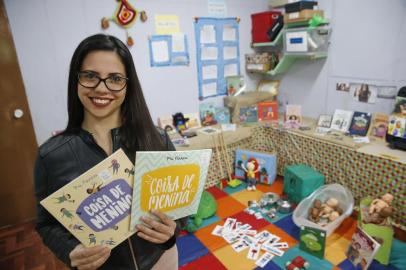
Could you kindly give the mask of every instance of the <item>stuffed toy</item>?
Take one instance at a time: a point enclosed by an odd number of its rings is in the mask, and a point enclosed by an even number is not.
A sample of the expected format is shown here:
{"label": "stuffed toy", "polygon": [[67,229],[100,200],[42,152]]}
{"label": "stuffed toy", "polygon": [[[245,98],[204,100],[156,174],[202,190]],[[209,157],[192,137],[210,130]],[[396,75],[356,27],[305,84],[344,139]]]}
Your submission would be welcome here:
{"label": "stuffed toy", "polygon": [[174,126],[181,135],[183,133],[181,132],[187,129],[186,123],[190,120],[189,119],[184,117],[183,113],[179,112],[172,115],[173,120],[173,124]]}
{"label": "stuffed toy", "polygon": [[246,172],[247,184],[247,190],[251,191],[251,190],[255,191],[256,190],[256,186],[255,186],[257,181],[256,174],[260,169],[260,167],[258,163],[255,159],[251,158],[249,158],[245,166],[242,163],[242,169]]}
{"label": "stuffed toy", "polygon": [[390,205],[393,199],[393,195],[387,193],[383,195],[382,195],[380,199],[374,199],[370,205],[369,212],[369,214],[377,213],[379,214],[383,209],[391,207]]}

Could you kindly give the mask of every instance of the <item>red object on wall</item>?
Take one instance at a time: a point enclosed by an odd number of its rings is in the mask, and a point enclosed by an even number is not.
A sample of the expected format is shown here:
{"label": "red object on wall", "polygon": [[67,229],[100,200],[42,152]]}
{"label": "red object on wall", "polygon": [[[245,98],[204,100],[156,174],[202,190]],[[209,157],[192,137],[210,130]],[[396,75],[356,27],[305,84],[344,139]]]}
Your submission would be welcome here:
{"label": "red object on wall", "polygon": [[274,24],[279,16],[282,16],[281,12],[277,11],[266,11],[268,12],[264,12],[253,14],[251,15],[252,25],[252,42],[255,43],[270,42],[267,32]]}

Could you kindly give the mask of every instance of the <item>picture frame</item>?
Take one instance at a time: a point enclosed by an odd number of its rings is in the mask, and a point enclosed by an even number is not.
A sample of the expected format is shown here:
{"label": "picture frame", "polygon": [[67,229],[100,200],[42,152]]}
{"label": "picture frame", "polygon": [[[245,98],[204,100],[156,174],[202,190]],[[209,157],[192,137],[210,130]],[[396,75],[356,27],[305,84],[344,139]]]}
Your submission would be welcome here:
{"label": "picture frame", "polygon": [[258,83],[257,87],[257,91],[268,92],[272,94],[273,96],[277,96],[279,92],[280,81],[278,80],[262,80]]}
{"label": "picture frame", "polygon": [[331,126],[333,116],[329,114],[321,114],[318,119],[317,123],[317,127],[330,128]]}

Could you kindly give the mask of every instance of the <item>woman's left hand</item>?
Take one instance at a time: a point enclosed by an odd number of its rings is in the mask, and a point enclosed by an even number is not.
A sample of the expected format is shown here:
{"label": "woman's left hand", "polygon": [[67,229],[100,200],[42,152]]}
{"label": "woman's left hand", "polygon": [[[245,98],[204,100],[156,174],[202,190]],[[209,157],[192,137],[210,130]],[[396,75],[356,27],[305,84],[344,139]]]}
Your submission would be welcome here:
{"label": "woman's left hand", "polygon": [[142,238],[146,240],[157,244],[161,244],[166,242],[174,235],[176,227],[176,223],[165,214],[157,210],[151,210],[151,213],[160,219],[158,221],[146,216],[141,216],[140,220],[150,227],[144,226],[146,225],[140,224],[136,225],[136,229],[139,231],[137,235]]}

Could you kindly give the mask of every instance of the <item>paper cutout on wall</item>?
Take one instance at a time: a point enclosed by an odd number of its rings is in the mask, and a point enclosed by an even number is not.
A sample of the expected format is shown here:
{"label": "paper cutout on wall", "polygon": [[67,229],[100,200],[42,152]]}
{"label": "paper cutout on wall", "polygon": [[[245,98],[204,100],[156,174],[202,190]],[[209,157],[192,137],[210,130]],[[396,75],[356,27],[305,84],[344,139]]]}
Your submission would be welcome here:
{"label": "paper cutout on wall", "polygon": [[[109,26],[109,21],[112,21],[125,30],[127,39],[127,45],[130,46],[134,45],[134,42],[128,31],[128,30],[134,23],[138,15],[138,11],[126,0],[117,0],[117,6],[115,11],[111,17],[103,17],[101,23],[101,27],[106,30]],[[145,11],[140,11],[140,18],[143,23],[148,19]]]}
{"label": "paper cutout on wall", "polygon": [[209,16],[216,17],[226,17],[227,15],[227,6],[225,2],[225,0],[208,0],[208,12]]}
{"label": "paper cutout on wall", "polygon": [[151,67],[169,66],[184,65],[189,65],[189,56],[187,44],[187,39],[185,34],[179,33],[180,34],[168,35],[154,35],[150,36],[149,40],[150,56],[150,61]]}
{"label": "paper cutout on wall", "polygon": [[226,83],[225,77],[238,75],[240,74],[239,47],[239,18],[195,18],[196,55],[197,59],[198,76],[199,96],[200,100],[210,97],[227,94]]}

